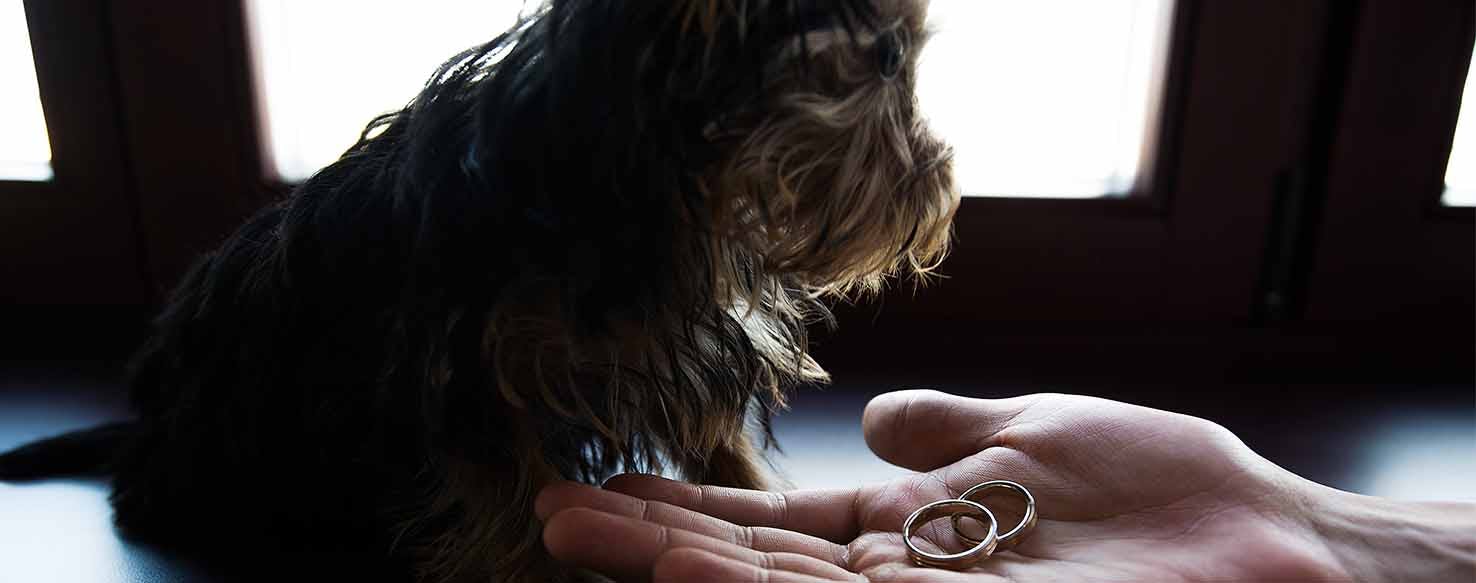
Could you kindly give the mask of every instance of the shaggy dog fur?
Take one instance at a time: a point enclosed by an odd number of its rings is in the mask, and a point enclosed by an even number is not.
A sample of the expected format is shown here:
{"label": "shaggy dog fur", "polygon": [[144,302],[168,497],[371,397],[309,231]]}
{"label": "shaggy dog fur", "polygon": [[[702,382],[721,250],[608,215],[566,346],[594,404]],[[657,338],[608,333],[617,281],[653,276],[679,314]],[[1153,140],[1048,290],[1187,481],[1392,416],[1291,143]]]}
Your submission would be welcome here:
{"label": "shaggy dog fur", "polygon": [[924,0],[554,0],[526,14],[512,30],[445,63],[408,107],[372,121],[357,144],[282,200],[259,213],[195,266],[175,291],[135,363],[132,385],[138,420],[36,443],[0,458],[0,477],[19,479],[96,471],[112,475],[116,523],[127,536],[201,550],[248,544],[381,558],[419,581],[545,580],[566,577],[541,549],[531,501],[541,484],[560,478],[596,483],[619,470],[662,471],[694,482],[764,488],[768,419],[790,387],[827,378],[807,353],[806,325],[829,319],[824,297],[877,290],[892,274],[926,274],[944,254],[956,204],[947,148],[926,129],[913,98],[915,62],[926,36]]}

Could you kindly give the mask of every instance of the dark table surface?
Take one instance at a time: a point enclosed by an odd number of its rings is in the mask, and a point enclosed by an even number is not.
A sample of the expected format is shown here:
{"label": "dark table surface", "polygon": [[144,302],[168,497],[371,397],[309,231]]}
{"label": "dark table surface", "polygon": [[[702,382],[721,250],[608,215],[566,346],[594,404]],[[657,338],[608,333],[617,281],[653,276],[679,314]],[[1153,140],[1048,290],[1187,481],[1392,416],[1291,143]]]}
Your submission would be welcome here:
{"label": "dark table surface", "polygon": [[[837,369],[834,387],[801,392],[793,399],[793,410],[777,418],[775,429],[784,451],[777,463],[797,487],[845,486],[905,474],[873,457],[862,442],[859,420],[866,401],[876,394],[901,387],[927,386],[984,397],[1001,397],[1042,391],[1090,394],[1202,416],[1228,426],[1256,451],[1286,468],[1324,484],[1360,493],[1408,499],[1476,500],[1476,389],[1468,385],[1228,385],[1209,383],[1126,385],[1107,383],[992,383],[967,374],[875,373]],[[216,577],[209,568],[119,539],[111,529],[106,485],[99,481],[61,480],[29,484],[0,484],[0,582],[157,582],[210,580]],[[63,362],[0,363],[0,449],[7,449],[28,440],[127,416],[116,367]]]}

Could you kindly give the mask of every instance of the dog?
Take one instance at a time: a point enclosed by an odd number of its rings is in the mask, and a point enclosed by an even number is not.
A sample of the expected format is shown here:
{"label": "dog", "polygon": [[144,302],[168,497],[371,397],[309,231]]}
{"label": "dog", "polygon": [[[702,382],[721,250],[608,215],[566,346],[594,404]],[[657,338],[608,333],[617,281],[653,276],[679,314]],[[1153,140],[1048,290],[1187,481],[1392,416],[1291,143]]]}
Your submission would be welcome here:
{"label": "dog", "polygon": [[0,478],[15,480],[93,473],[111,475],[116,526],[128,538],[203,552],[245,546],[333,554],[374,562],[377,575],[424,581],[559,580],[574,576],[543,552],[531,501],[542,484],[563,478],[596,483],[619,471],[662,472],[695,482],[749,488],[769,486],[770,416],[796,386],[827,381],[827,373],[808,355],[807,325],[833,322],[824,302],[877,291],[895,276],[929,277],[947,251],[957,199],[948,147],[930,132],[913,96],[917,59],[927,37],[925,0],[552,0],[526,12],[511,30],[444,63],[407,107],[374,119],[346,154],[249,220],[182,278],[133,363],[130,383],[136,419],[37,442],[0,457]]}

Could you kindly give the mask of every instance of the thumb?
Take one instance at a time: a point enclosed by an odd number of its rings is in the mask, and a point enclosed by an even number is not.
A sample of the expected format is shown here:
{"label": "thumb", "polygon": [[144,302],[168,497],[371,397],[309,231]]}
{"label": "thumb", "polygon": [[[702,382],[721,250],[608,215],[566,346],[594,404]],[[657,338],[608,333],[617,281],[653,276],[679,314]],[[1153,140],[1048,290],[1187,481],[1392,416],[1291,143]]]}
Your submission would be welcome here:
{"label": "thumb", "polygon": [[930,471],[953,463],[994,445],[994,438],[1023,412],[1033,399],[1027,396],[1007,399],[979,399],[962,397],[933,390],[903,390],[882,394],[872,399],[866,407],[862,422],[865,441],[877,456],[892,464],[917,471]]}

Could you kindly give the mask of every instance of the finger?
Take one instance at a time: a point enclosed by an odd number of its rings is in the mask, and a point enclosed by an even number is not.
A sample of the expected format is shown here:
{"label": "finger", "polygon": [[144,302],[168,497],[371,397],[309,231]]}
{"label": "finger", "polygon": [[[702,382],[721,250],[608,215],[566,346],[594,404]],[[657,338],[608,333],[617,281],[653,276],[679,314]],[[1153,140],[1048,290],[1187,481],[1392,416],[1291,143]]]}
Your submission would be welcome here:
{"label": "finger", "polygon": [[865,441],[876,455],[892,464],[917,471],[930,471],[947,465],[994,445],[995,438],[1035,401],[1035,397],[1028,396],[1005,399],[977,399],[961,397],[933,390],[905,390],[878,395],[869,402],[863,415],[863,430]]}
{"label": "finger", "polygon": [[802,554],[836,564],[843,563],[844,547],[817,537],[778,528],[740,526],[715,517],[657,500],[649,501],[611,490],[605,490],[571,482],[560,482],[546,487],[535,500],[535,514],[542,520],[564,508],[583,507],[697,533],[762,552],[786,552]]}
{"label": "finger", "polygon": [[672,549],[659,558],[652,572],[652,580],[658,583],[704,583],[715,581],[742,583],[833,583],[837,581],[857,581],[858,577],[848,574],[837,577],[827,577],[763,567],[724,556],[693,548]]}
{"label": "finger", "polygon": [[624,474],[613,477],[604,484],[605,489],[648,500],[664,502],[740,525],[758,527],[769,527],[798,532],[834,542],[853,540],[860,530],[857,506],[858,489],[801,490],[779,493],[710,486],[699,486],[643,474]]}
{"label": "finger", "polygon": [[543,533],[544,544],[552,556],[561,561],[600,572],[620,580],[644,580],[662,554],[672,549],[693,548],[759,567],[829,578],[848,576],[848,571],[828,562],[801,554],[760,552],[696,533],[586,508],[571,508],[556,513],[548,520]]}

